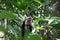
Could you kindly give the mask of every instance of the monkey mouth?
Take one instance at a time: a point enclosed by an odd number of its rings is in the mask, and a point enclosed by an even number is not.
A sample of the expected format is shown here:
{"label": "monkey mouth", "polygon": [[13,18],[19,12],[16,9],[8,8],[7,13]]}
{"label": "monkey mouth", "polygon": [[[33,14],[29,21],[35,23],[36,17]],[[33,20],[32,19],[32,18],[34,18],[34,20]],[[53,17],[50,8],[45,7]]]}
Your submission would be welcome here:
{"label": "monkey mouth", "polygon": [[32,20],[28,21],[26,22],[32,22],[30,21]]}
{"label": "monkey mouth", "polygon": [[27,18],[30,19],[32,18]]}

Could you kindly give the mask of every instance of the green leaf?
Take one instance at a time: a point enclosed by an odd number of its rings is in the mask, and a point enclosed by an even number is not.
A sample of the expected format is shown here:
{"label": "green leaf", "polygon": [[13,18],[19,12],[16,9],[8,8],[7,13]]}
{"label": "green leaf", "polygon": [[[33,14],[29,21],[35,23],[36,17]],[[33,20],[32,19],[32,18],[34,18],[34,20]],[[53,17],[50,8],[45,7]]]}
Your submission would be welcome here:
{"label": "green leaf", "polygon": [[41,5],[45,4],[43,3],[39,0],[33,0],[36,2]]}
{"label": "green leaf", "polygon": [[34,34],[32,34],[28,36],[27,39],[28,40],[42,40],[43,39],[40,35]]}
{"label": "green leaf", "polygon": [[4,26],[0,25],[0,31],[6,32],[6,30]]}
{"label": "green leaf", "polygon": [[3,18],[12,19],[16,19],[16,17],[13,12],[9,11],[8,12],[6,11],[2,11],[4,12],[0,13],[0,19],[5,19]]}

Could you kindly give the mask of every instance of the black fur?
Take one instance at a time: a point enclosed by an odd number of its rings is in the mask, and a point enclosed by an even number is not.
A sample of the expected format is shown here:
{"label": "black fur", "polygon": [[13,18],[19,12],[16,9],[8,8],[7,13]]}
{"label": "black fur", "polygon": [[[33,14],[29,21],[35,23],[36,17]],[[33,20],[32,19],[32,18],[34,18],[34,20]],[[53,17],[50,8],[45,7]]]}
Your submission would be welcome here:
{"label": "black fur", "polygon": [[32,31],[32,25],[25,25],[25,20],[22,25],[21,31],[22,33],[22,39],[24,37],[25,31],[25,26],[29,26],[29,29],[31,33]]}

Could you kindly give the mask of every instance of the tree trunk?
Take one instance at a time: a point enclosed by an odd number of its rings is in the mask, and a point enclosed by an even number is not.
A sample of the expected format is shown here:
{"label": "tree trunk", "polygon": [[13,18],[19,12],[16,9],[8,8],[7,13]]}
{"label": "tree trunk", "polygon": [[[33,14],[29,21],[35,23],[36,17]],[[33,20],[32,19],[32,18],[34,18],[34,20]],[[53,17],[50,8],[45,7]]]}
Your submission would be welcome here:
{"label": "tree trunk", "polygon": [[[4,24],[6,31],[8,27],[7,26],[7,19],[4,19]],[[6,32],[5,35],[5,40],[8,40],[8,36]]]}

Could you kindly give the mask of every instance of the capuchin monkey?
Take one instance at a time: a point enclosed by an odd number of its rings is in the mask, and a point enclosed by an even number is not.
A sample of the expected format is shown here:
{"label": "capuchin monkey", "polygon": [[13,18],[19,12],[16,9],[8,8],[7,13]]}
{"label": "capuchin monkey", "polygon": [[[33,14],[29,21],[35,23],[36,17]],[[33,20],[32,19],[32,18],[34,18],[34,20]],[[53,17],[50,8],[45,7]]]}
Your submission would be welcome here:
{"label": "capuchin monkey", "polygon": [[32,31],[32,17],[30,16],[29,15],[26,19],[25,21],[24,19],[21,30],[22,34],[22,39],[24,36],[25,30],[25,26],[26,28],[28,26],[31,33]]}

